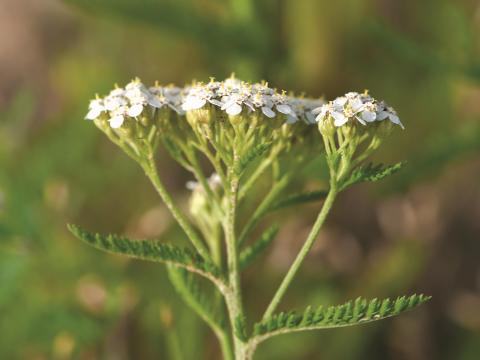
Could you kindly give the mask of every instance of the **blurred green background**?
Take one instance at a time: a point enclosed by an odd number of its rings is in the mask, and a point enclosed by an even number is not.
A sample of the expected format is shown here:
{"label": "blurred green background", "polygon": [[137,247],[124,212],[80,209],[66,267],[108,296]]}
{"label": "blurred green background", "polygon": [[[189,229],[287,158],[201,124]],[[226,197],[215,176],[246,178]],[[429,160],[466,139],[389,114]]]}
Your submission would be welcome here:
{"label": "blurred green background", "polygon": [[[351,90],[369,89],[374,96],[385,99],[397,109],[407,129],[391,136],[375,157],[382,162],[410,161],[405,170],[377,185],[361,185],[342,194],[321,236],[281,308],[302,308],[308,304],[339,302],[358,296],[394,296],[421,291],[434,297],[430,303],[401,317],[357,328],[283,336],[261,345],[255,359],[480,359],[480,3],[476,0],[321,0],[67,0],[1,0],[0,13],[0,359],[178,359],[179,350],[185,359],[219,359],[219,350],[213,335],[175,295],[162,266],[106,255],[82,244],[67,232],[65,224],[70,221],[100,232],[117,232],[139,238],[159,238],[179,243],[184,238],[138,167],[83,118],[90,98],[138,75],[147,83],[153,82],[185,84],[193,79],[224,78],[232,72],[247,80],[266,79],[273,86],[330,99]],[[248,314],[258,319],[314,219],[318,203],[278,214],[283,226],[271,252],[244,275]],[[188,175],[162,154],[161,174],[180,202],[186,207]]]}

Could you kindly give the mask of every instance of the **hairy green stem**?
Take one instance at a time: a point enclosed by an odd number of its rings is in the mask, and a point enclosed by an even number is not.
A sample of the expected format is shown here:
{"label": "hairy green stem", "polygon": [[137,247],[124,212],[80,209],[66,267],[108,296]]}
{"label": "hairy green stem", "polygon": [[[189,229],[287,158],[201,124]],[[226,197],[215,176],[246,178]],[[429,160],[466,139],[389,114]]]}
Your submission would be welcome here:
{"label": "hairy green stem", "polygon": [[[227,194],[228,199],[227,206],[226,217],[224,222],[224,226],[227,256],[227,261],[229,277],[229,287],[230,291],[225,294],[225,298],[232,328],[232,333],[234,342],[235,356],[235,360],[243,359],[244,345],[236,333],[236,322],[240,319],[244,319],[244,315],[242,301],[240,280],[239,261],[238,249],[237,245],[235,229],[239,179],[235,172],[235,166],[231,166],[228,171],[228,178],[229,188]],[[235,155],[234,160],[235,163]]]}
{"label": "hairy green stem", "polygon": [[175,219],[184,231],[200,255],[207,261],[211,261],[210,255],[205,245],[197,233],[190,224],[185,216],[177,206],[166,189],[159,177],[153,155],[153,153],[148,159],[145,164],[141,164],[147,176],[150,180],[165,204],[172,214]]}
{"label": "hairy green stem", "polygon": [[328,214],[332,206],[337,194],[336,186],[332,183],[328,195],[316,220],[306,240],[294,261],[281,283],[269,305],[263,317],[263,320],[267,319],[273,314],[283,297],[288,288],[303,262],[308,253],[311,249]]}

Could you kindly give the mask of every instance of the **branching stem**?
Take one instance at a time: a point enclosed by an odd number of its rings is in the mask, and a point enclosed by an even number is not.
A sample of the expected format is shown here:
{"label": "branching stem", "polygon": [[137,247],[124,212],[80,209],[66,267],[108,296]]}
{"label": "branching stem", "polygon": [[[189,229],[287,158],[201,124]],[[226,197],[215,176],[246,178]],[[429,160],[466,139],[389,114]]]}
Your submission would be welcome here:
{"label": "branching stem", "polygon": [[328,214],[332,206],[337,194],[337,190],[333,181],[330,188],[330,189],[320,212],[306,240],[301,249],[281,283],[269,305],[263,317],[264,320],[270,317],[274,312],[278,306],[288,288],[303,262],[308,253],[311,249]]}

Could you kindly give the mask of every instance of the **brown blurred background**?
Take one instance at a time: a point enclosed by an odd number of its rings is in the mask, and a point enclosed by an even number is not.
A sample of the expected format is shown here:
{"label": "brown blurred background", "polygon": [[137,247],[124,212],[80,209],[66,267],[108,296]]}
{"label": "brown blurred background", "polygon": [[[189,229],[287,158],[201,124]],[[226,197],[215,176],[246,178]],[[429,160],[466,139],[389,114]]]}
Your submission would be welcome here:
{"label": "brown blurred background", "polygon": [[[418,310],[390,320],[356,328],[292,335],[274,339],[261,346],[255,359],[480,359],[480,3],[475,0],[342,0],[336,1],[294,0],[96,0],[0,0],[0,359],[179,359],[178,347],[185,359],[220,359],[216,341],[205,326],[178,300],[161,266],[105,255],[83,245],[66,232],[66,222],[75,222],[98,232],[118,232],[141,238],[157,237],[181,243],[184,238],[138,168],[83,118],[90,98],[138,75],[146,82],[176,83],[181,85],[194,79],[223,78],[234,72],[242,79],[255,81],[265,79],[274,86],[330,99],[347,91],[369,89],[374,96],[385,99],[397,109],[407,130],[394,133],[376,155],[377,162],[409,161],[406,169],[380,183],[357,186],[341,195],[319,240],[282,307],[300,309],[309,304],[341,302],[352,297],[395,296],[419,291],[434,296],[431,302]],[[248,313],[257,319],[300,245],[319,208],[316,203],[294,211],[276,214],[283,226],[269,254],[245,274]],[[186,206],[188,175],[162,154],[162,176],[179,201]],[[315,171],[311,172],[307,186],[316,187]]]}

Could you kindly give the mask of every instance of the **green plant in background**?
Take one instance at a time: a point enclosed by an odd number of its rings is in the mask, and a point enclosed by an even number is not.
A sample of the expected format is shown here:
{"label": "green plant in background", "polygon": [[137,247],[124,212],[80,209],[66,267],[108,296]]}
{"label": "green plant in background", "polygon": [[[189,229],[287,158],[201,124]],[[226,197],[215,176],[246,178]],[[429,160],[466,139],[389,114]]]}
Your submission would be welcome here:
{"label": "green plant in background", "polygon": [[[155,86],[148,88],[137,79],[122,88],[113,89],[107,97],[92,99],[87,117],[130,157],[140,165],[173,216],[187,236],[193,248],[185,248],[150,240],[132,240],[121,236],[92,234],[74,225],[68,226],[76,236],[99,249],[140,259],[166,263],[171,281],[181,297],[212,329],[219,341],[225,359],[251,359],[258,345],[272,336],[300,331],[350,326],[394,316],[425,302],[430,298],[422,295],[370,301],[358,298],[337,306],[308,307],[302,312],[275,312],[313,245],[338,194],[348,187],[363,181],[377,181],[397,171],[403,163],[388,166],[367,164],[369,157],[396,126],[403,127],[395,111],[383,102],[375,100],[366,92],[362,94],[351,92],[328,103],[321,100],[299,97],[272,89],[265,83],[249,84],[232,77],[222,82],[212,80],[208,83],[195,83],[184,88]],[[269,228],[256,240],[252,234],[265,215],[276,208],[289,206],[324,197],[323,205],[303,245],[267,307],[262,318],[257,320],[247,317],[242,298],[241,272],[269,247],[279,228],[275,225]],[[171,156],[197,179],[187,184],[191,192],[189,217],[185,214],[164,186],[155,160],[161,143]],[[295,181],[296,187],[303,182],[300,170],[320,157],[325,159],[328,171],[328,190],[286,196],[284,190]],[[269,190],[255,210],[248,209],[247,199],[259,193],[253,191],[259,180],[269,178]],[[211,177],[205,174],[213,170]]]}

